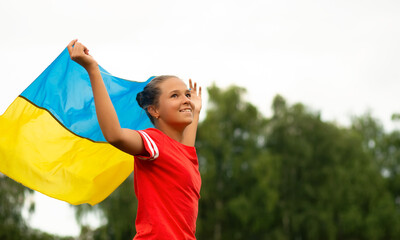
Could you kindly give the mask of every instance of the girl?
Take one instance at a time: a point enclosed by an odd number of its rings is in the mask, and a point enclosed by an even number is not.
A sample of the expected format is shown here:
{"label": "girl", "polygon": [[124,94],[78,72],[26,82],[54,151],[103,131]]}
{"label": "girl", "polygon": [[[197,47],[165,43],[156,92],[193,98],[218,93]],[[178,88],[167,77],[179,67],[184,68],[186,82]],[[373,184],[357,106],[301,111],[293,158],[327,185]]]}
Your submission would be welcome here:
{"label": "girl", "polygon": [[126,129],[121,128],[115,111],[102,79],[98,65],[85,46],[76,40],[72,40],[67,46],[71,59],[85,68],[89,75],[92,86],[98,121],[105,138],[109,143],[121,150],[135,156],[134,167],[134,181],[135,193],[138,200],[138,207],[136,219],[136,229],[137,233],[134,239],[195,239],[196,222],[198,210],[198,204],[201,182],[198,166],[198,160],[194,146],[201,105],[201,88],[197,89],[197,84],[189,80],[189,90],[182,80],[174,76],[160,76],[153,79],[136,98],[140,107],[144,109],[155,127],[141,131]]}

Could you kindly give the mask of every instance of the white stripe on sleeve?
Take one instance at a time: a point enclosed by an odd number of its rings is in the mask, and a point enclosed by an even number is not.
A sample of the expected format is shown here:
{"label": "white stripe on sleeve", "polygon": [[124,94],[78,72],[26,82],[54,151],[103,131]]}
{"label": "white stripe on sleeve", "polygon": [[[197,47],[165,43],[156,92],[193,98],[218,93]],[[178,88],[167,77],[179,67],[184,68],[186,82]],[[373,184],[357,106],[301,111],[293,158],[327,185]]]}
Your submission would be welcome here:
{"label": "white stripe on sleeve", "polygon": [[153,147],[154,152],[153,156],[153,160],[154,159],[158,158],[159,154],[159,151],[157,146],[153,140],[147,133],[142,131],[143,135],[149,140]]}
{"label": "white stripe on sleeve", "polygon": [[141,133],[145,140],[144,142],[150,151],[150,153],[149,151],[150,157],[149,156],[148,160],[155,160],[159,155],[159,151],[155,143],[147,133],[143,131],[138,131]]}

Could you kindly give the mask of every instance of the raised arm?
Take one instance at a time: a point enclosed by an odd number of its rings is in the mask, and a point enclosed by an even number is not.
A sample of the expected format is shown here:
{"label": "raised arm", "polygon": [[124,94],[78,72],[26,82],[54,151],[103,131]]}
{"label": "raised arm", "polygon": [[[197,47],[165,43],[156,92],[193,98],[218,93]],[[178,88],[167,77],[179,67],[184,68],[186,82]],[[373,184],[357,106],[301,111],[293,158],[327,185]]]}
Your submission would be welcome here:
{"label": "raised arm", "polygon": [[89,75],[92,87],[97,117],[100,127],[105,138],[108,142],[123,151],[133,155],[143,154],[145,150],[142,139],[136,131],[121,128],[117,115],[107,91],[105,86],[97,63],[93,57],[89,54],[89,50],[82,44],[76,40],[72,40],[67,46],[71,59],[73,60],[85,68]]}
{"label": "raised arm", "polygon": [[199,116],[201,111],[202,105],[201,91],[201,87],[200,86],[197,90],[197,84],[195,81],[194,86],[191,79],[189,79],[189,86],[191,94],[191,100],[193,103],[195,107],[195,111],[193,113],[193,119],[192,123],[185,128],[183,136],[183,140],[182,143],[189,146],[195,146],[196,135],[197,133],[197,129],[199,121]]}

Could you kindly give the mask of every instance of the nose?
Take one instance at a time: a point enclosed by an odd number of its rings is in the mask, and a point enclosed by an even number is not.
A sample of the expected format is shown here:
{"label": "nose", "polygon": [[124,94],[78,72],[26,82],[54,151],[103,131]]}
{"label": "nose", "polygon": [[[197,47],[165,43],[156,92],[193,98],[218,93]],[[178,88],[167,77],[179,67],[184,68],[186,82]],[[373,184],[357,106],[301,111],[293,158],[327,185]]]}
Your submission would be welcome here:
{"label": "nose", "polygon": [[191,100],[192,99],[186,96],[184,96],[183,100],[183,104],[186,105],[188,105],[192,107],[193,109],[193,104]]}
{"label": "nose", "polygon": [[187,103],[191,101],[191,99],[185,95],[184,96],[184,101],[183,99],[184,103]]}

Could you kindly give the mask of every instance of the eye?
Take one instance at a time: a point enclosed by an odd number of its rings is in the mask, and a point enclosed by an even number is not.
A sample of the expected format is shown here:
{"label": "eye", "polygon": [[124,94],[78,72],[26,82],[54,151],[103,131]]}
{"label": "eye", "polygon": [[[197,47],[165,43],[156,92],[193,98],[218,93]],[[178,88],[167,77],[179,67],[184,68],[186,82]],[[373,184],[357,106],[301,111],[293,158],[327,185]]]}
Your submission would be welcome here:
{"label": "eye", "polygon": [[189,92],[188,94],[187,92],[186,97],[190,99],[191,98],[191,94]]}
{"label": "eye", "polygon": [[173,94],[172,93],[171,98],[175,98],[179,96],[177,94]]}

